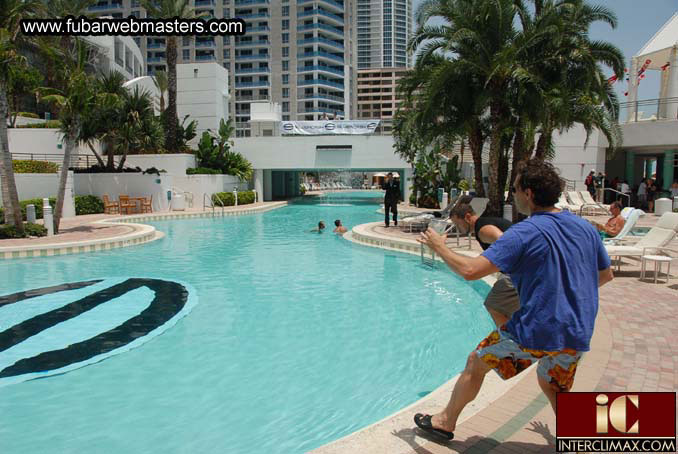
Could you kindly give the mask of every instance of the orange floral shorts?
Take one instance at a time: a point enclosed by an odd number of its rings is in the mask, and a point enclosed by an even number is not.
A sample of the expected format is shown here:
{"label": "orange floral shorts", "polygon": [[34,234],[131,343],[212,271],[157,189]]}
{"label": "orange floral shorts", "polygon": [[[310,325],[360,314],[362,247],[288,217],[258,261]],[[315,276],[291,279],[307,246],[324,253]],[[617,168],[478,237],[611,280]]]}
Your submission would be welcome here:
{"label": "orange floral shorts", "polygon": [[565,392],[570,390],[574,381],[577,365],[583,353],[572,349],[566,349],[559,351],[551,351],[537,350],[521,347],[515,338],[502,326],[499,331],[494,331],[479,344],[476,350],[478,357],[496,371],[499,376],[506,380],[515,376],[532,365],[537,360],[539,364],[537,371],[538,375],[549,383],[552,389],[557,392]]}

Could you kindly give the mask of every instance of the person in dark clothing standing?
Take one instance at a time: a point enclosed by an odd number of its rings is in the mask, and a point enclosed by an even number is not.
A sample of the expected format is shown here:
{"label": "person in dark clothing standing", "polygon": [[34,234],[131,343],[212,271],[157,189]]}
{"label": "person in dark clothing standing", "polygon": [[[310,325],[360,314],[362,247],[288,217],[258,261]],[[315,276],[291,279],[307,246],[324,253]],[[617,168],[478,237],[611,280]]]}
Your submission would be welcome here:
{"label": "person in dark clothing standing", "polygon": [[[465,234],[473,230],[476,238],[483,250],[487,250],[503,233],[511,227],[512,223],[504,218],[494,217],[479,217],[468,203],[460,203],[451,211],[450,218],[461,233]],[[518,310],[520,306],[519,296],[508,275],[501,274],[493,286],[484,303],[487,310],[498,328],[508,322],[514,312]]]}
{"label": "person in dark clothing standing", "polygon": [[389,215],[389,211],[392,211],[393,217],[394,225],[398,226],[397,217],[397,207],[400,197],[400,184],[393,179],[393,173],[389,172],[384,183],[382,185],[382,189],[386,191],[384,199],[385,223],[385,227],[389,227],[389,223],[390,219]]}

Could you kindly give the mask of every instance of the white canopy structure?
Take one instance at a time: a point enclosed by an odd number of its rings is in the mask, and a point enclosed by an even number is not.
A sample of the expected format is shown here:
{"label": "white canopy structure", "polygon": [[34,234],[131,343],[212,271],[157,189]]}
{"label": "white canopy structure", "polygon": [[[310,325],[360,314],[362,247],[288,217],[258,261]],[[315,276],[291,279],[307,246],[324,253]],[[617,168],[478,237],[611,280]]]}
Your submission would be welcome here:
{"label": "white canopy structure", "polygon": [[632,58],[629,76],[629,87],[628,91],[629,101],[632,105],[630,119],[636,115],[636,106],[639,77],[646,70],[658,70],[662,71],[657,118],[674,120],[678,118],[678,12],[668,20],[645,46]]}

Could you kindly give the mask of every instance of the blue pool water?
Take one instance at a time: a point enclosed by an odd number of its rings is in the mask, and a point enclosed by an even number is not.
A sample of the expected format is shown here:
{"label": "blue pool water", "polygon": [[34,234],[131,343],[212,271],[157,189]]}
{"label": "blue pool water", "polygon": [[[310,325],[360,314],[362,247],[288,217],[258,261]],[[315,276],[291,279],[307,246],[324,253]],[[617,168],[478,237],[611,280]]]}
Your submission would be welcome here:
{"label": "blue pool water", "polygon": [[[197,293],[198,301],[190,313],[161,335],[132,350],[61,375],[0,387],[0,445],[4,453],[39,453],[302,453],[376,422],[415,401],[460,372],[467,354],[493,326],[481,303],[488,287],[482,283],[466,284],[442,266],[431,268],[420,265],[419,257],[355,245],[331,233],[334,219],[339,218],[348,226],[382,220],[374,193],[341,193],[260,214],[238,217],[155,222],[154,226],[167,234],[166,238],[146,245],[98,253],[4,262],[0,295],[70,282],[114,277],[138,277],[184,281]],[[329,228],[322,234],[307,232],[323,219]]]}

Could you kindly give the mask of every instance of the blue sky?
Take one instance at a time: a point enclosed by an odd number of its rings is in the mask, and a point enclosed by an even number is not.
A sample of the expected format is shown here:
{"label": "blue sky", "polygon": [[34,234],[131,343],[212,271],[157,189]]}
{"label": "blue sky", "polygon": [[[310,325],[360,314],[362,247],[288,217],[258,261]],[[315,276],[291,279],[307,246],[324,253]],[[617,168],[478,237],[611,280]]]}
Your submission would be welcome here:
{"label": "blue sky", "polygon": [[[605,24],[596,24],[591,30],[592,39],[609,41],[621,49],[625,56],[626,65],[630,67],[630,60],[674,13],[678,12],[678,0],[589,0],[591,4],[605,5],[614,11],[618,19],[618,27],[613,30]],[[659,96],[659,71],[648,71],[639,86],[638,99],[653,99]],[[627,88],[626,82],[615,84],[621,103],[627,100],[623,94]],[[421,0],[413,0],[416,9]]]}

